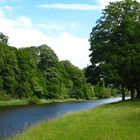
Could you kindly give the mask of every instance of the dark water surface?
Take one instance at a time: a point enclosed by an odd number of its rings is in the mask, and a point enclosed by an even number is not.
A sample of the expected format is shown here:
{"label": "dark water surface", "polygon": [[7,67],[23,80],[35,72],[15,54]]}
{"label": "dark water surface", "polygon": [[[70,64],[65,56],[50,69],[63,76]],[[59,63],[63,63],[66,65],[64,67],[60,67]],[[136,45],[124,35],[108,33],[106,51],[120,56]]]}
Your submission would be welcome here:
{"label": "dark water surface", "polygon": [[27,128],[37,123],[46,119],[52,119],[52,118],[60,116],[67,113],[84,110],[85,109],[92,108],[99,105],[107,103],[116,102],[121,100],[121,98],[111,98],[109,99],[93,100],[82,102],[75,102],[59,103],[55,103],[40,105],[33,105],[23,106],[5,107],[0,107],[0,139],[4,138],[2,137],[7,137],[12,136],[17,133],[21,132]]}

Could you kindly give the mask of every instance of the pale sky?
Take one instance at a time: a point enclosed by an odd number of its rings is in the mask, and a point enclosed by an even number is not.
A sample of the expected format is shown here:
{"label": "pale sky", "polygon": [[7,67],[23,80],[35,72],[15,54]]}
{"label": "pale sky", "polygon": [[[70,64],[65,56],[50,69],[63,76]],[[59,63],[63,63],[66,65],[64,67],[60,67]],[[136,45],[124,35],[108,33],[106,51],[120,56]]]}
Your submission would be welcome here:
{"label": "pale sky", "polygon": [[21,47],[37,46],[42,44],[46,44],[54,50],[60,60],[70,60],[72,63],[80,68],[83,68],[90,64],[88,55],[90,54],[89,49],[90,48],[88,40],[92,29],[95,25],[96,21],[101,15],[101,10],[107,5],[109,1],[117,1],[115,0],[0,0],[0,32],[2,32],[9,37],[9,45],[12,45],[18,48]]}

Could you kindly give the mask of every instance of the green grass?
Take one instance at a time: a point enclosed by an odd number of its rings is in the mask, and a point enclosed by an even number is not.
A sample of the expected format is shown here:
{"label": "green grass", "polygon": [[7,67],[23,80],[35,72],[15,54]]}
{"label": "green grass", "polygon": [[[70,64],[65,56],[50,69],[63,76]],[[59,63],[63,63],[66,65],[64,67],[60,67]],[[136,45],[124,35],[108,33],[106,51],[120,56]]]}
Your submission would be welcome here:
{"label": "green grass", "polygon": [[95,108],[95,109],[84,111],[76,113],[69,114],[53,120],[45,121],[27,130],[22,134],[17,135],[14,139],[15,140],[140,140],[140,101],[134,101],[136,102],[128,101],[123,103],[118,103],[100,106]]}
{"label": "green grass", "polygon": [[19,99],[11,99],[13,100],[1,101],[0,102],[0,106],[13,106],[20,105],[24,105],[28,104],[28,101],[27,100]]}
{"label": "green grass", "polygon": [[[28,99],[10,99],[12,100],[1,101],[0,99],[0,106],[11,106],[24,105],[28,105],[29,104]],[[44,99],[38,99],[38,100],[37,104],[41,104],[54,103],[66,102],[79,101],[84,101],[84,99],[80,99],[78,100],[74,98],[70,98],[66,99],[46,99],[48,100]]]}
{"label": "green grass", "polygon": [[78,100],[75,98],[70,98],[66,99],[46,99],[48,100],[44,99],[40,99],[38,104],[52,103],[56,103],[59,102],[57,103],[66,102],[73,102],[77,101],[75,102],[80,101],[86,101],[83,99],[78,99]]}

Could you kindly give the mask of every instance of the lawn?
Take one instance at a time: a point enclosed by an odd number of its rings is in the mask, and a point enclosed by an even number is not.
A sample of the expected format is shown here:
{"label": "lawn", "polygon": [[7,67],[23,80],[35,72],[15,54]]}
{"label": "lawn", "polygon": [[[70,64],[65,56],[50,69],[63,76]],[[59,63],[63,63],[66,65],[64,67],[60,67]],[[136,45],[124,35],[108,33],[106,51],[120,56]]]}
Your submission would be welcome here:
{"label": "lawn", "polygon": [[14,139],[15,140],[140,140],[140,101],[126,101],[128,102],[120,103],[116,103],[107,105],[103,105],[89,110],[83,111],[76,113],[68,114],[53,120],[45,121],[37,125],[32,127],[22,134],[17,135]]}

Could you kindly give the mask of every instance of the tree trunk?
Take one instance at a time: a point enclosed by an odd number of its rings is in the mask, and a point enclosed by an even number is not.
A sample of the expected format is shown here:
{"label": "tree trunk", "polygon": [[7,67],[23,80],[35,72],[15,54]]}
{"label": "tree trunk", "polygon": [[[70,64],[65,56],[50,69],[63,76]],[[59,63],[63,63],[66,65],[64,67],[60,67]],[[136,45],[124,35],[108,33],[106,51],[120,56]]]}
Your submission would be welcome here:
{"label": "tree trunk", "polygon": [[123,87],[122,92],[122,101],[125,101],[125,91]]}
{"label": "tree trunk", "polygon": [[135,90],[137,91],[137,95],[136,98],[140,99],[140,89]]}
{"label": "tree trunk", "polygon": [[137,89],[137,94],[136,98],[139,98],[140,100],[140,89]]}
{"label": "tree trunk", "polygon": [[131,91],[131,100],[134,100],[135,98],[135,92],[133,88]]}
{"label": "tree trunk", "polygon": [[140,81],[137,85],[137,90],[136,88],[137,94],[136,98],[140,99]]}

